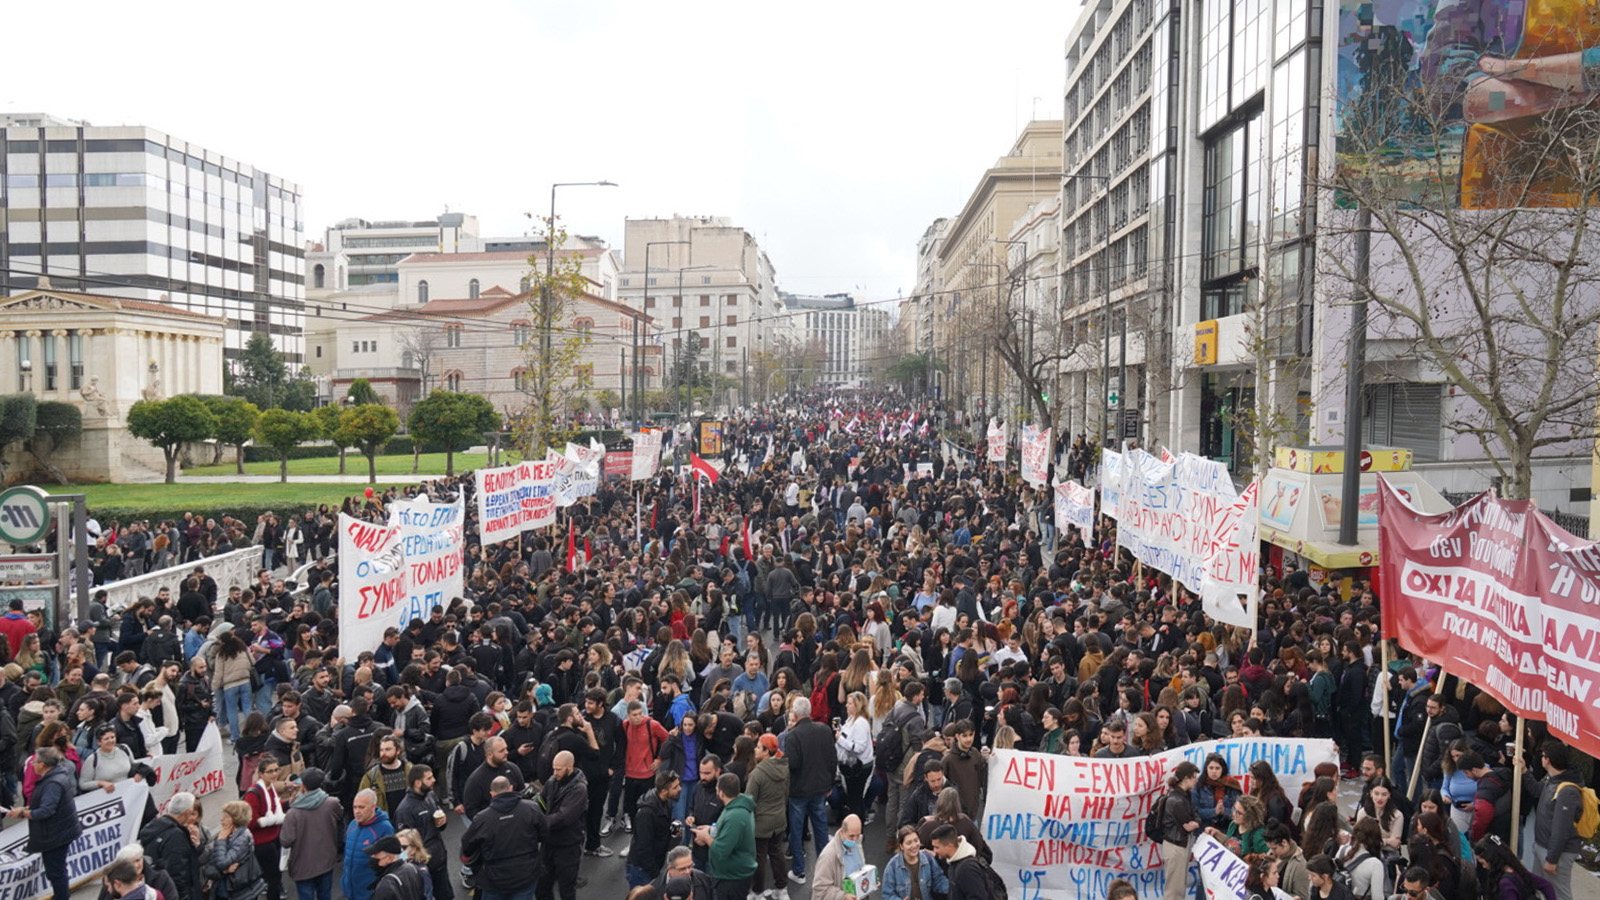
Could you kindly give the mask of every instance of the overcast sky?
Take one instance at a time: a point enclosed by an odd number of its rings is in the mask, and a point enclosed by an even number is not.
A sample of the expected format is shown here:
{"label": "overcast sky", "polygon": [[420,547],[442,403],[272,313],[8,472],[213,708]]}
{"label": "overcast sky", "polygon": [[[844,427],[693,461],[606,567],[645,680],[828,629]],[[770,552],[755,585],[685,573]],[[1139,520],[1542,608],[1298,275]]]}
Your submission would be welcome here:
{"label": "overcast sky", "polygon": [[300,183],[307,240],[340,218],[427,219],[446,209],[476,214],[486,235],[523,234],[528,211],[546,215],[551,182],[611,180],[620,188],[563,188],[557,214],[576,232],[599,234],[620,251],[625,217],[723,215],[754,233],[776,266],[781,288],[802,293],[853,292],[863,300],[896,296],[914,287],[916,242],[933,217],[958,213],[983,170],[1005,153],[1028,118],[1059,118],[1064,77],[1063,46],[1078,8],[1072,3],[1023,0],[996,7],[940,2],[472,2],[286,2],[245,5],[159,1],[152,3],[17,4],[7,9],[9,83],[0,92],[5,112],[41,111],[97,124],[144,124]]}

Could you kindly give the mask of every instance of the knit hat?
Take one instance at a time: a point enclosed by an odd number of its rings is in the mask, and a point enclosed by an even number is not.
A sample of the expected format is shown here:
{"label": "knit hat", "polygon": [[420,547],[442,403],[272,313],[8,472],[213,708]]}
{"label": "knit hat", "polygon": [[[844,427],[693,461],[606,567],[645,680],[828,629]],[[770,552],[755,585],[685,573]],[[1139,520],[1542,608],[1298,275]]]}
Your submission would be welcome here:
{"label": "knit hat", "polygon": [[782,758],[783,754],[777,736],[770,733],[762,734],[759,740],[760,745],[765,748],[770,756]]}
{"label": "knit hat", "polygon": [[312,767],[304,770],[300,777],[300,783],[307,792],[322,789],[326,779],[325,773],[320,768]]}
{"label": "knit hat", "polygon": [[380,853],[388,853],[394,855],[401,855],[404,848],[399,839],[393,835],[387,835],[377,840],[366,852],[368,856],[374,856]]}
{"label": "knit hat", "polygon": [[553,692],[551,687],[547,684],[540,684],[534,690],[534,699],[537,704],[543,706],[551,705],[553,702]]}

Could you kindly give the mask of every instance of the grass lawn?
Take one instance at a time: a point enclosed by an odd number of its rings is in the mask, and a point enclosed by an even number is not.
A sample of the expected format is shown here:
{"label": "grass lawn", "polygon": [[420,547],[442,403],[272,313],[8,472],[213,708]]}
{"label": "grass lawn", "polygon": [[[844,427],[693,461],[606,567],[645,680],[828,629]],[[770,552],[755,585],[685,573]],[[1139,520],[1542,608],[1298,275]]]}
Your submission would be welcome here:
{"label": "grass lawn", "polygon": [[[339,462],[337,457],[290,460],[289,471],[291,478],[296,475],[335,475],[339,473]],[[413,469],[413,458],[409,455],[377,456],[376,467],[378,476],[411,476]],[[214,466],[193,466],[184,470],[184,475],[235,475],[236,469],[232,450],[224,453],[224,463]],[[418,473],[422,475],[438,475],[446,472],[446,454],[442,453],[421,454]],[[484,466],[487,460],[484,453],[456,453],[454,461],[455,471],[459,473]],[[261,475],[278,475],[280,465],[278,461],[263,462],[246,462],[245,467],[246,474]],[[366,458],[352,450],[346,457],[346,473],[352,475],[365,475],[368,471]],[[513,458],[503,453],[502,460],[507,463]]]}
{"label": "grass lawn", "polygon": [[[241,507],[279,506],[281,512],[294,512],[323,503],[338,505],[347,496],[360,496],[367,486],[362,484],[290,483],[286,484],[270,483],[230,484],[93,484],[68,486],[44,485],[40,487],[51,493],[84,493],[91,510],[110,508],[127,508],[147,510],[152,514],[180,514],[186,510],[208,515],[227,510],[230,505]],[[380,484],[376,488],[381,490],[388,485]]]}

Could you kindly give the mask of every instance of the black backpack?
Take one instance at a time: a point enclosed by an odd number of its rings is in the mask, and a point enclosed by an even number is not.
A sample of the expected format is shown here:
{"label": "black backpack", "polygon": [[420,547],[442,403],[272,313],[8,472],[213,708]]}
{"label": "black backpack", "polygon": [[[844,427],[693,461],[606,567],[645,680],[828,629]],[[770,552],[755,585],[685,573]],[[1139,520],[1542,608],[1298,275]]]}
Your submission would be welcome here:
{"label": "black backpack", "polygon": [[1164,817],[1165,805],[1168,795],[1164,795],[1153,804],[1151,809],[1147,814],[1144,824],[1144,834],[1146,839],[1159,844],[1164,841],[1166,837],[1162,821]]}
{"label": "black backpack", "polygon": [[962,861],[961,865],[971,865],[979,867],[984,879],[986,896],[987,900],[1007,900],[1007,888],[1005,882],[992,867],[976,854]]}

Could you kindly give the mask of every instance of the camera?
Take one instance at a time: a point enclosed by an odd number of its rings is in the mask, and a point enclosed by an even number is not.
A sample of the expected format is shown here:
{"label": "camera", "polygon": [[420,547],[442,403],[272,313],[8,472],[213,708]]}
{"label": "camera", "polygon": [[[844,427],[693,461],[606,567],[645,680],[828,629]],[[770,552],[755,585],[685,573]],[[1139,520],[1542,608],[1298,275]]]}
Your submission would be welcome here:
{"label": "camera", "polygon": [[831,724],[834,729],[837,730],[841,727],[842,721],[840,717],[832,717]]}
{"label": "camera", "polygon": [[673,820],[669,827],[669,835],[675,840],[679,839],[683,836],[684,824],[681,820]]}

